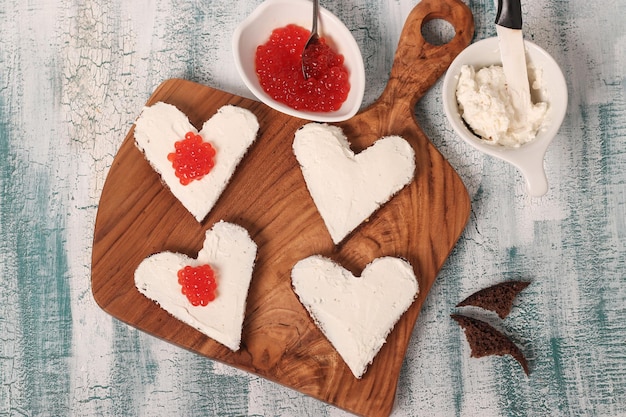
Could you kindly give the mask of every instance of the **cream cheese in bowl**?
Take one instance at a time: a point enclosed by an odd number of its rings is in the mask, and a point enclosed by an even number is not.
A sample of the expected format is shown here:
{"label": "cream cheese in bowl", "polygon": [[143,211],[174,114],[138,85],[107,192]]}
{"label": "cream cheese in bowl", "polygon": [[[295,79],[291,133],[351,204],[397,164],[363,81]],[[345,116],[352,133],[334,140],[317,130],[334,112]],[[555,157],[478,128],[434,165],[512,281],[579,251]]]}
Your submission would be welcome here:
{"label": "cream cheese in bowl", "polygon": [[[513,147],[518,147],[534,139],[546,120],[548,105],[542,101],[531,103],[521,111],[517,111],[510,98],[508,91],[503,67],[499,65],[493,65],[476,70],[472,65],[463,65],[459,74],[456,94],[460,115],[475,134],[485,140],[494,144]],[[541,83],[531,80],[531,89],[537,90],[542,88]]]}
{"label": "cream cheese in bowl", "polygon": [[[520,170],[526,181],[528,193],[535,198],[547,193],[548,185],[544,167],[544,157],[549,144],[556,135],[566,114],[568,99],[567,86],[562,71],[554,59],[544,50],[532,42],[525,41],[528,69],[534,106],[540,117],[530,123],[538,124],[536,131],[533,126],[523,126],[523,130],[527,131],[526,136],[510,141],[483,137],[478,132],[473,130],[462,117],[466,109],[458,101],[459,82],[464,82],[462,73],[464,68],[471,67],[475,71],[494,66],[500,66],[501,62],[498,38],[494,37],[476,42],[461,52],[451,64],[444,78],[442,91],[444,111],[454,131],[468,144],[480,151],[508,162]],[[494,114],[482,114],[477,117],[482,122],[495,124],[504,119]],[[493,110],[488,104],[481,108],[478,104],[471,110],[486,113],[494,113],[494,109],[499,108],[496,102]],[[545,103],[545,114],[541,115],[544,105],[539,103]],[[502,91],[494,92],[494,96],[498,96]],[[461,90],[471,87],[462,86]],[[500,115],[506,115],[505,110]],[[493,125],[488,128],[494,129]],[[473,86],[479,88],[477,84]]]}

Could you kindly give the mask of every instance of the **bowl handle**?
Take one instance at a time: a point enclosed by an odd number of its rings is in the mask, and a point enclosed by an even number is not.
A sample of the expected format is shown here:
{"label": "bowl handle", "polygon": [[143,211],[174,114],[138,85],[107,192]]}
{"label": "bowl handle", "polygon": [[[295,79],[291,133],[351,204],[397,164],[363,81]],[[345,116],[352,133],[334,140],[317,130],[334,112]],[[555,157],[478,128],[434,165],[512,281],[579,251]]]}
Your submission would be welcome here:
{"label": "bowl handle", "polygon": [[519,169],[526,181],[526,186],[528,193],[531,197],[540,197],[546,194],[548,190],[548,183],[546,174],[543,163],[544,163],[543,158],[542,158],[522,166],[518,166]]}
{"label": "bowl handle", "polygon": [[545,140],[540,142],[530,143],[524,145],[513,153],[509,153],[507,157],[500,157],[515,166],[521,173],[525,180],[528,194],[532,197],[540,197],[546,194],[548,190],[548,184],[547,177],[544,166],[544,160],[547,149],[551,140]]}

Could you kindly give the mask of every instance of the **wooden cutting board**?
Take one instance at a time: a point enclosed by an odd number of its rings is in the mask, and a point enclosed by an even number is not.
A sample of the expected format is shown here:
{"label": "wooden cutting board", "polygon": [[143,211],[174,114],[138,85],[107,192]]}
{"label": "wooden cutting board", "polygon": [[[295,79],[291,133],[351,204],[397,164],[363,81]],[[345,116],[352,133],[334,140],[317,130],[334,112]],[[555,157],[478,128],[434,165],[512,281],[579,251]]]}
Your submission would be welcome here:
{"label": "wooden cutting board", "polygon": [[[292,149],[293,133],[307,121],[290,117],[257,102],[180,79],[167,80],[158,87],[146,105],[161,101],[175,105],[189,116],[191,122],[198,128],[222,106],[228,104],[250,109],[260,122],[259,135],[209,216],[199,224],[171,194],[134,144],[133,128],[128,134],[112,164],[100,200],[95,227],[92,260],[92,289],[96,301],[107,313],[139,329],[200,354],[266,378],[362,416],[388,416],[392,410],[400,369],[419,311],[439,271],[467,223],[470,207],[467,191],[457,174],[421,131],[413,115],[416,102],[445,71],[455,56],[471,41],[474,27],[470,10],[457,0],[423,0],[411,12],[403,30],[387,87],[376,102],[350,120],[340,124],[357,153],[384,135],[401,135],[415,148],[417,166],[414,181],[339,244],[334,246],[308,192]],[[355,379],[338,354],[314,324],[291,289],[290,270],[297,261],[314,254],[326,255],[358,275],[376,257],[387,255],[405,257],[414,267],[422,292],[398,323],[362,380]],[[166,250],[196,256],[203,243],[204,232],[220,219],[244,226],[258,246],[258,255],[248,296],[240,351],[234,353],[166,313],[134,288],[133,273],[144,257]],[[452,23],[457,33],[452,41],[439,47],[426,43],[421,32],[423,23],[436,17]]]}

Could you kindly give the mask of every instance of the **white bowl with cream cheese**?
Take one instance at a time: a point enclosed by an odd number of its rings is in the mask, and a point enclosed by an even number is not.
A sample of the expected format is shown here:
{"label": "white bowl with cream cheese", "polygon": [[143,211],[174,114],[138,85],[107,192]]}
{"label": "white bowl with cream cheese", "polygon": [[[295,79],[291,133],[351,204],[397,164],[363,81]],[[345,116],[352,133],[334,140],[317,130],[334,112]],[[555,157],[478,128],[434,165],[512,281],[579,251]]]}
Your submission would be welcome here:
{"label": "white bowl with cream cheese", "polygon": [[445,76],[442,90],[444,111],[455,132],[467,143],[480,151],[508,162],[518,168],[526,180],[528,192],[532,197],[540,197],[548,191],[548,184],[544,167],[544,157],[549,144],[556,135],[566,114],[568,99],[567,85],[563,74],[558,64],[546,51],[530,41],[525,41],[527,65],[530,73],[536,74],[535,89],[530,88],[534,102],[546,102],[548,107],[545,118],[533,139],[517,146],[506,146],[495,144],[476,135],[468,126],[461,116],[456,94],[461,70],[466,64],[477,70],[494,65],[501,65],[498,37],[492,37],[472,44],[459,54],[449,67]]}
{"label": "white bowl with cream cheese", "polygon": [[338,110],[330,112],[316,112],[296,110],[275,100],[262,89],[256,73],[255,56],[257,47],[268,40],[273,30],[291,24],[295,24],[307,29],[311,29],[312,19],[312,2],[308,0],[266,0],[257,7],[236,29],[233,35],[232,45],[236,67],[245,84],[258,99],[270,107],[283,113],[303,119],[320,122],[337,122],[347,120],[357,113],[362,104],[365,87],[365,73],[363,60],[359,46],[349,30],[340,19],[323,7],[319,8],[318,34],[324,37],[336,52],[344,56],[344,63],[349,73],[350,90],[347,99]]}

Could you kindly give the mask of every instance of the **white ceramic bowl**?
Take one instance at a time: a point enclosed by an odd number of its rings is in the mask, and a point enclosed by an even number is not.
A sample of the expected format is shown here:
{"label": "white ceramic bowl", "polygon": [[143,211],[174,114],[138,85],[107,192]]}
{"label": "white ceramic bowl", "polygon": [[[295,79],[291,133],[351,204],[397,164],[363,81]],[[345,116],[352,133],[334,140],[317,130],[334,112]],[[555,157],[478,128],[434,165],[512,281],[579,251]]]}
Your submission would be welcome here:
{"label": "white ceramic bowl", "polygon": [[310,29],[312,22],[312,2],[308,0],[266,0],[255,9],[236,29],[233,36],[232,44],[236,67],[245,84],[258,99],[274,109],[295,117],[321,122],[337,122],[349,119],[357,113],[360,108],[363,98],[365,86],[365,74],[362,56],[358,45],[347,27],[335,16],[323,7],[319,9],[318,33],[327,40],[328,44],[336,51],[344,56],[344,62],[349,72],[350,91],[347,99],[337,111],[323,113],[319,112],[299,111],[274,100],[260,86],[255,69],[255,55],[257,46],[266,42],[273,30],[291,24],[296,24],[305,28]]}
{"label": "white ceramic bowl", "polygon": [[494,145],[474,135],[465,124],[460,115],[456,98],[456,91],[460,70],[463,65],[471,65],[477,70],[483,67],[501,63],[498,38],[494,37],[475,42],[461,52],[451,64],[445,76],[442,90],[444,111],[455,132],[466,142],[480,151],[508,162],[517,167],[525,178],[528,191],[531,196],[538,197],[543,195],[549,190],[544,167],[544,157],[548,146],[559,130],[567,110],[568,96],[566,81],[558,64],[546,51],[530,41],[525,41],[528,65],[540,70],[542,87],[535,99],[548,103],[548,111],[544,125],[539,131],[535,139],[517,148]]}

